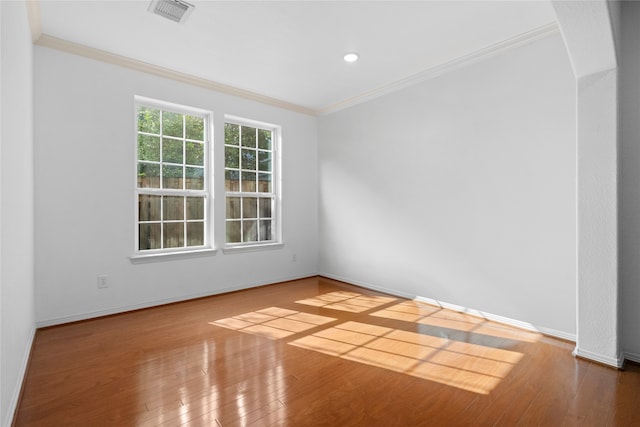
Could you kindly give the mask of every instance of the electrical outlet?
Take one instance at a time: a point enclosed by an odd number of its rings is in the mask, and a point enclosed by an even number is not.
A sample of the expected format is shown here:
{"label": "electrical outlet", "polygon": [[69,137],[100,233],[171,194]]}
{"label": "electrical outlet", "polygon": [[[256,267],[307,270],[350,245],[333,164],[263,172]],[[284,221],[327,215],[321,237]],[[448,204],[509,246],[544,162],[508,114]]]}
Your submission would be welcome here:
{"label": "electrical outlet", "polygon": [[106,275],[98,275],[97,278],[97,287],[100,289],[108,288],[109,287],[107,279],[108,279],[108,276]]}

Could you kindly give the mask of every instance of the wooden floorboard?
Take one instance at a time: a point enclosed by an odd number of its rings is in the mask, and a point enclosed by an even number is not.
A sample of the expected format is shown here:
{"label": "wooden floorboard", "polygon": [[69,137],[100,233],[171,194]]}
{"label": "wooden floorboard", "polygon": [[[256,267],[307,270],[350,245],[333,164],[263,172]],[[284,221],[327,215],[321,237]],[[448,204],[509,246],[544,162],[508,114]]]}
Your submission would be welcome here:
{"label": "wooden floorboard", "polygon": [[14,425],[19,426],[418,426],[530,426],[627,426],[640,425],[640,366],[630,363],[623,372],[573,357],[571,343],[434,306],[385,295],[321,277],[315,277],[38,330],[36,334],[31,359]]}

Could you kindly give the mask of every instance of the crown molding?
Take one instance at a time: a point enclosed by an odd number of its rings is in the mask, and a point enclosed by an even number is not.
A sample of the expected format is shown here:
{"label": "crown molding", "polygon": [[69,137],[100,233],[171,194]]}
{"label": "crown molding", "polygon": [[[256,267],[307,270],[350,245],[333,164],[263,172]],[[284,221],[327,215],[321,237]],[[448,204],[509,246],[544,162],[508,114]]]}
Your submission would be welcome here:
{"label": "crown molding", "polygon": [[550,36],[559,32],[559,28],[557,22],[552,22],[519,35],[444,63],[405,78],[363,93],[318,110],[319,115],[326,115],[403,89],[439,76],[452,71],[475,63],[508,50],[513,49],[546,37]]}
{"label": "crown molding", "polygon": [[40,3],[38,0],[29,0],[25,2],[29,26],[30,26],[32,38],[32,42],[36,43],[42,34],[41,20]]}
{"label": "crown molding", "polygon": [[343,100],[339,102],[317,110],[231,86],[130,58],[55,37],[42,33],[40,21],[40,6],[38,0],[27,1],[27,9],[34,44],[139,71],[204,88],[291,111],[312,116],[326,115],[406,88],[480,61],[503,52],[555,34],[559,32],[559,27],[555,21],[530,31],[471,53],[405,78]]}
{"label": "crown molding", "polygon": [[43,33],[34,43],[39,46],[45,47],[107,63],[166,78],[176,81],[254,101],[288,110],[295,112],[314,116],[318,115],[318,111],[302,106],[227,85],[155,65],[90,47],[48,35]]}

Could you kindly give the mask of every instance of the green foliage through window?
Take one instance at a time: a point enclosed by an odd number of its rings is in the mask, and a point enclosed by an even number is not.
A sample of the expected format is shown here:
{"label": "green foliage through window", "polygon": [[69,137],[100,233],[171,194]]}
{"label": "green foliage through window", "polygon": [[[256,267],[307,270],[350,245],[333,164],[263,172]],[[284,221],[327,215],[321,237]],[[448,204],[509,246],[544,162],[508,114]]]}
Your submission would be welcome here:
{"label": "green foliage through window", "polygon": [[200,246],[205,245],[206,203],[207,196],[205,181],[206,175],[206,117],[141,105],[137,109],[137,158],[138,250],[142,251]]}
{"label": "green foliage through window", "polygon": [[226,243],[233,244],[274,241],[276,239],[274,223],[275,204],[275,196],[273,183],[273,137],[274,131],[270,129],[233,123],[225,123],[225,189],[227,193],[226,202]]}

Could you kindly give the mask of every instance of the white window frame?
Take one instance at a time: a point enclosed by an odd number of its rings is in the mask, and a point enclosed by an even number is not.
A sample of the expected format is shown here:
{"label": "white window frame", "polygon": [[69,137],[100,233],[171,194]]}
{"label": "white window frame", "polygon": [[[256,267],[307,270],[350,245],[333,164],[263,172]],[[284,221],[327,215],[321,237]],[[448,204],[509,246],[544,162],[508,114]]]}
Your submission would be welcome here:
{"label": "white window frame", "polygon": [[[281,135],[282,131],[281,126],[269,123],[254,120],[232,115],[224,115],[224,124],[228,123],[272,131],[272,163],[271,167],[272,179],[272,189],[271,193],[235,191],[227,191],[225,187],[224,198],[224,212],[222,236],[223,246],[223,253],[229,253],[244,252],[257,250],[272,249],[278,249],[283,247],[282,234],[282,228],[281,207],[282,203],[281,178]],[[268,194],[272,199],[272,239],[267,241],[258,241],[227,243],[226,238],[226,230],[227,220],[226,205],[227,197],[264,197]],[[226,157],[223,162],[224,170],[222,174],[223,181],[225,180],[226,166]],[[223,146],[226,147],[226,140],[223,129]]]}
{"label": "white window frame", "polygon": [[[134,168],[134,237],[134,250],[131,260],[142,260],[146,259],[187,256],[191,254],[215,254],[213,230],[213,187],[212,183],[213,171],[212,151],[213,127],[213,112],[207,110],[144,97],[135,96],[134,111],[134,139],[135,143]],[[204,186],[203,190],[185,189],[151,188],[138,188],[138,181],[138,112],[138,107],[147,107],[177,113],[201,117],[205,120],[204,127]],[[150,195],[165,196],[204,197],[204,244],[199,246],[189,246],[155,249],[139,250],[139,195]],[[185,217],[183,220],[185,224],[189,221]],[[185,245],[187,237],[185,232]]]}

